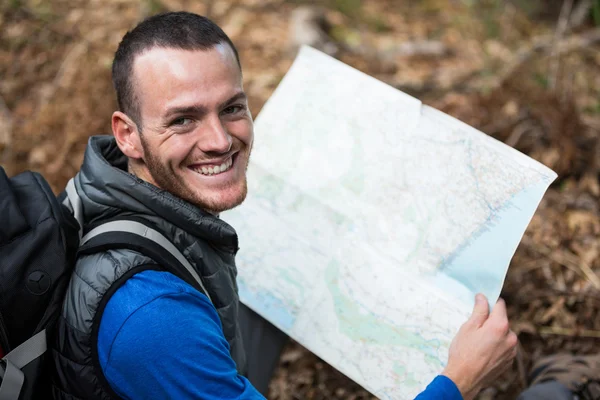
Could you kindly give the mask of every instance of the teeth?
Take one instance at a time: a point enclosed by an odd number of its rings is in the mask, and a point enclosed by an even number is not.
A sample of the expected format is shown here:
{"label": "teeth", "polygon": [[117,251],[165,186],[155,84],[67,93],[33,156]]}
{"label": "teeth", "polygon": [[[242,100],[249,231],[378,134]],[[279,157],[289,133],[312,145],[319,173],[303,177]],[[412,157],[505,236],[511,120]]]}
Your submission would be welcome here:
{"label": "teeth", "polygon": [[195,171],[204,175],[212,175],[227,171],[232,165],[234,161],[230,158],[219,166],[215,166],[196,168]]}

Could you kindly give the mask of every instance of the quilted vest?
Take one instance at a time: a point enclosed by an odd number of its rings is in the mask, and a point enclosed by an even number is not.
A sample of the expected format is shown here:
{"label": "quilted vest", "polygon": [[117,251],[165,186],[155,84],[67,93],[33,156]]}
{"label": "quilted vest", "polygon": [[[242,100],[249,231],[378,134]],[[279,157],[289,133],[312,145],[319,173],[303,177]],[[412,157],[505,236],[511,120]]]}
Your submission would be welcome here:
{"label": "quilted vest", "polygon": [[[240,373],[244,375],[246,363],[240,331],[237,321],[239,302],[237,291],[235,257],[238,247],[237,236],[232,227],[218,218],[126,172],[127,159],[119,150],[114,139],[109,136],[97,136],[90,138],[81,170],[75,177],[75,185],[83,204],[84,220],[88,224],[96,224],[109,219],[132,217],[145,220],[175,245],[198,273],[220,318],[224,334],[230,346],[230,351]],[[97,354],[97,335],[102,312],[111,295],[131,276],[143,270],[157,267],[153,260],[133,250],[107,250],[103,252],[81,256],[78,260],[68,288],[52,346],[54,363],[53,396],[57,399],[109,399],[115,397],[101,371]]]}

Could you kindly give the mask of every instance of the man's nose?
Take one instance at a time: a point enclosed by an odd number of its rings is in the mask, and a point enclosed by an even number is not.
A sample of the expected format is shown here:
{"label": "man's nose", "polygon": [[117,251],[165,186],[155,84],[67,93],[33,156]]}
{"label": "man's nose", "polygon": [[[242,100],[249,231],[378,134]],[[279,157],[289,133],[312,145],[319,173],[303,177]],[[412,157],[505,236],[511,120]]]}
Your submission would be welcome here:
{"label": "man's nose", "polygon": [[199,146],[204,153],[217,153],[221,154],[226,153],[231,149],[232,143],[232,138],[223,124],[219,117],[212,117],[207,119],[203,139],[200,141]]}

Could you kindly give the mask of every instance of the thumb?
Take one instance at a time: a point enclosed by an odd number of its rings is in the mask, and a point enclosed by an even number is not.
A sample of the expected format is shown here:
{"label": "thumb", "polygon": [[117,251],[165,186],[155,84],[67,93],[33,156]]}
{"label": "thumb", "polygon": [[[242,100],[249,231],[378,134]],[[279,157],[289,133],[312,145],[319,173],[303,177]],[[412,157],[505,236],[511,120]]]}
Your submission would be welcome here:
{"label": "thumb", "polygon": [[472,314],[469,320],[478,327],[483,325],[487,319],[489,315],[489,307],[487,299],[483,294],[479,293],[475,297],[475,303]]}

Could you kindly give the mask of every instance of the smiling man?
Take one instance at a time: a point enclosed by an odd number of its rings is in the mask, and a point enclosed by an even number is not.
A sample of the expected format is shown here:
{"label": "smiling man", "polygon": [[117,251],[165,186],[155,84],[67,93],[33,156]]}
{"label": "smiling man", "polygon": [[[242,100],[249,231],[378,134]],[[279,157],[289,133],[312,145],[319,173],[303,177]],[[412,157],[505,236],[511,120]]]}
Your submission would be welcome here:
{"label": "smiling man", "polygon": [[137,56],[133,64],[133,75],[136,89],[140,94],[136,110],[129,113],[135,116],[135,121],[122,111],[113,114],[113,131],[120,147],[130,160],[130,173],[214,214],[238,206],[246,196],[246,171],[253,139],[253,125],[242,83],[242,73],[232,46],[225,42],[216,45],[210,50],[192,51],[173,48],[154,47]]}
{"label": "smiling man", "polygon": [[[176,247],[202,281],[198,287],[167,262],[160,264],[137,247],[105,248],[80,253],[59,320],[53,354],[55,369],[53,396],[58,399],[260,399],[265,392],[286,336],[239,303],[236,281],[235,255],[239,247],[235,230],[217,217],[220,212],[240,205],[247,193],[246,172],[253,142],[253,123],[243,88],[241,66],[236,49],[224,32],[209,19],[180,11],[150,17],[124,36],[114,57],[113,78],[120,110],[112,114],[112,136],[91,137],[81,169],[73,181],[82,202],[84,234],[103,222],[124,220],[139,223],[158,233]],[[453,343],[447,367],[419,397],[423,399],[470,399],[490,379],[509,366],[515,351],[516,337],[508,328],[505,306],[501,301],[489,315],[486,299],[478,297],[472,318],[466,322]]]}
{"label": "smiling man", "polygon": [[160,265],[134,249],[113,249],[80,256],[68,289],[54,347],[54,398],[70,399],[137,398],[141,399],[192,398],[212,399],[243,398],[262,398],[256,388],[265,393],[286,336],[238,302],[234,256],[238,248],[236,232],[217,217],[218,213],[240,204],[247,194],[246,172],[253,141],[253,124],[242,82],[242,72],[236,49],[224,32],[207,18],[180,11],[150,18],[125,35],[116,53],[113,65],[113,79],[120,110],[112,115],[113,137],[99,136],[90,138],[83,165],[73,182],[82,201],[85,233],[95,226],[111,220],[133,220],[155,229],[177,247],[202,279],[204,287],[198,290],[166,265]]}

